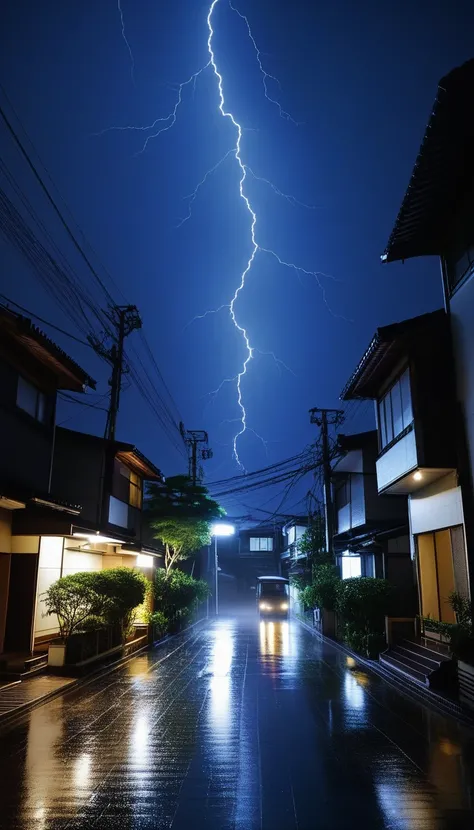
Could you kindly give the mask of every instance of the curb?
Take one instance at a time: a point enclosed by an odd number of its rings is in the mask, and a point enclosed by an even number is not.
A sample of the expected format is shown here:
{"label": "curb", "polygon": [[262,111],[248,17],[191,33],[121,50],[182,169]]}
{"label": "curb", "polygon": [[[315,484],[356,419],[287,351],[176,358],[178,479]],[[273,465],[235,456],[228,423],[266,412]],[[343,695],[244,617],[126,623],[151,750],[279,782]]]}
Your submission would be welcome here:
{"label": "curb", "polygon": [[[146,645],[129,655],[104,667],[100,667],[83,677],[72,678],[72,682],[66,685],[18,706],[13,710],[0,716],[0,732],[4,726],[8,726],[20,719],[34,709],[62,694],[66,695],[70,692],[86,686],[100,677],[105,676],[119,669],[126,663],[147,651],[151,651],[167,643],[189,631],[204,622],[208,622],[208,618],[203,618],[179,632],[169,635],[151,644]],[[16,681],[13,685],[17,685],[21,681]]]}
{"label": "curb", "polygon": [[298,617],[293,618],[319,640],[352,658],[366,669],[382,679],[394,689],[409,699],[414,699],[432,708],[439,714],[450,717],[463,724],[472,728],[474,727],[474,716],[455,701],[451,701],[406,675],[400,680],[390,672],[382,668],[379,663],[365,658],[353,651],[343,644],[322,635],[309,625]]}

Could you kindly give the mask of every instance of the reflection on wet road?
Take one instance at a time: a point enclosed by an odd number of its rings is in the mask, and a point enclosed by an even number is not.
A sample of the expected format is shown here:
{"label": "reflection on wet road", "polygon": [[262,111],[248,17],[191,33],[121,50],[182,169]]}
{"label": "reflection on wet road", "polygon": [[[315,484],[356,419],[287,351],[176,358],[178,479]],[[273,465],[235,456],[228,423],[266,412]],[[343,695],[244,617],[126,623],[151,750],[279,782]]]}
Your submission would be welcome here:
{"label": "reflection on wet road", "polygon": [[403,697],[380,679],[364,672],[352,659],[319,642],[295,622],[258,622],[254,619],[223,620],[177,638],[144,655],[138,656],[119,670],[37,708],[22,722],[5,729],[0,736],[0,828],[46,830],[173,828],[177,830],[225,830],[232,828],[274,830],[336,830],[350,828],[405,830],[434,830],[474,827],[474,735],[467,729]]}

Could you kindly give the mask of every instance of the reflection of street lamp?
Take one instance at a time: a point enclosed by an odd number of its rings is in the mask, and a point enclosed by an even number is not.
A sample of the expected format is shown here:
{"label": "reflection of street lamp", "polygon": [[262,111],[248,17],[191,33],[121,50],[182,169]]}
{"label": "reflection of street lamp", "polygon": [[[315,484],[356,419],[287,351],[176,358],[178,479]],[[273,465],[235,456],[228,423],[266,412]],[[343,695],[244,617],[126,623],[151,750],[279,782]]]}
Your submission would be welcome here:
{"label": "reflection of street lamp", "polygon": [[235,532],[235,528],[233,525],[224,523],[214,523],[211,528],[211,533],[214,538],[214,557],[215,579],[215,612],[217,617],[219,612],[218,607],[218,574],[219,570],[218,565],[218,561],[217,540],[219,536],[224,537],[233,535]]}

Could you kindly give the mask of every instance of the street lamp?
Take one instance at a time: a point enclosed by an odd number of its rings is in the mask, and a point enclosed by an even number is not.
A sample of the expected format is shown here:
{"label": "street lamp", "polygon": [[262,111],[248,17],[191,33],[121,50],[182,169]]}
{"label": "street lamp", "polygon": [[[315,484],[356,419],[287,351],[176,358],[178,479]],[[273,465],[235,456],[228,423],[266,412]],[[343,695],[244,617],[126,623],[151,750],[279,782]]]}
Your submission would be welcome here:
{"label": "street lamp", "polygon": [[218,560],[217,541],[218,537],[225,537],[232,536],[235,532],[235,528],[233,525],[226,523],[214,523],[211,528],[211,533],[214,538],[214,556],[215,578],[215,612],[217,617],[219,612],[218,603]]}

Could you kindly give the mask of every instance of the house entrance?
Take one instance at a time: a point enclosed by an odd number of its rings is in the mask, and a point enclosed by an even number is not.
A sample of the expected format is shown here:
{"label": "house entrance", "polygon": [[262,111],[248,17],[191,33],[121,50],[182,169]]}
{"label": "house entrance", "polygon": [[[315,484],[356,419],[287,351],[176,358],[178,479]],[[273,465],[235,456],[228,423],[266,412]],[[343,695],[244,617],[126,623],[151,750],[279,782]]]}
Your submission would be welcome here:
{"label": "house entrance", "polygon": [[449,595],[456,590],[455,573],[453,554],[453,542],[458,541],[452,537],[458,531],[462,532],[462,528],[450,528],[443,530],[417,535],[418,567],[422,616],[449,623],[456,623],[455,614],[449,603]]}

